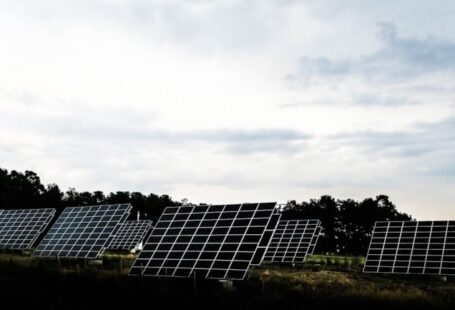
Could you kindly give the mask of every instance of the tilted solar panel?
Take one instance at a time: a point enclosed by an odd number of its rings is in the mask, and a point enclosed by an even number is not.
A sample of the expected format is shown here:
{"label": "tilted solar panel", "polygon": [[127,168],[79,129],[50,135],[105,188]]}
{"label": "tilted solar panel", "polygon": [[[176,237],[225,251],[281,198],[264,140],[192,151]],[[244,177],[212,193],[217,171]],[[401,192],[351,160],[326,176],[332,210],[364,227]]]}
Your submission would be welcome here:
{"label": "tilted solar panel", "polygon": [[393,221],[387,222],[376,222],[373,232],[369,249],[364,268],[364,272],[372,273],[426,274],[433,275],[455,275],[455,221]]}
{"label": "tilted solar panel", "polygon": [[50,208],[43,208],[41,209],[25,209],[3,210],[0,213],[0,249],[25,250],[30,249],[36,240],[49,224],[57,210]]}
{"label": "tilted solar panel", "polygon": [[169,207],[165,209],[145,244],[144,248],[130,270],[130,274],[149,276],[188,277],[196,273],[198,277],[203,277],[217,279],[243,279],[246,275],[262,238],[271,220],[276,203],[261,203],[257,204],[247,203],[249,204],[227,205]]}
{"label": "tilted solar panel", "polygon": [[148,232],[152,227],[152,222],[149,220],[140,220],[136,221],[128,221],[122,224],[116,234],[113,238],[108,248],[112,250],[134,250],[143,242],[145,237]]}
{"label": "tilted solar panel", "polygon": [[272,240],[267,250],[263,261],[267,263],[304,263],[310,248],[311,243],[320,225],[320,220],[281,220],[279,223],[272,238]]}
{"label": "tilted solar panel", "polygon": [[272,216],[262,237],[252,261],[251,265],[256,266],[257,266],[261,265],[268,247],[272,239],[273,235],[281,217],[281,213],[276,212]]}
{"label": "tilted solar panel", "polygon": [[65,208],[63,212],[48,232],[34,252],[33,256],[52,257],[89,258],[93,259],[99,257],[111,241],[121,224],[125,221],[129,214],[131,208],[131,204],[117,204],[115,205],[103,205]]}
{"label": "tilted solar panel", "polygon": [[317,227],[313,237],[310,244],[307,255],[313,255],[318,241],[320,236],[322,232],[322,229],[320,221],[319,224]]}

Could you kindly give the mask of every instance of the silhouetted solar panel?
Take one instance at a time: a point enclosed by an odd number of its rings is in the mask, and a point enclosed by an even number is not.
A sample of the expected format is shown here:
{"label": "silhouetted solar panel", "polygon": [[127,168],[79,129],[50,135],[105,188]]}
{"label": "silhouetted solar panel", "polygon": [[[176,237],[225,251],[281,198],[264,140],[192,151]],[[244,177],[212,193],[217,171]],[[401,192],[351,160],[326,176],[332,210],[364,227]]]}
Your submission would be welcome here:
{"label": "silhouetted solar panel", "polygon": [[49,208],[44,208],[42,209],[26,209],[4,210],[0,211],[0,248],[2,249],[25,250],[31,248],[33,244],[39,236],[45,229],[52,219],[56,211],[55,209]]}
{"label": "silhouetted solar panel", "polygon": [[267,263],[304,263],[310,248],[311,243],[320,224],[320,220],[285,220],[279,222],[265,255],[263,261]]}
{"label": "silhouetted solar panel", "polygon": [[149,220],[140,220],[136,221],[128,221],[122,224],[119,229],[109,246],[108,249],[117,250],[133,250],[137,249],[144,240],[148,232],[152,227],[152,222]]}
{"label": "silhouetted solar panel", "polygon": [[389,222],[376,222],[373,232],[369,249],[364,268],[364,272],[372,273],[426,274],[435,275],[455,275],[455,221],[422,221],[418,222],[410,221],[393,221]]}
{"label": "silhouetted solar panel", "polygon": [[80,207],[69,207],[65,209],[33,253],[34,256],[51,257],[92,258],[98,258],[108,245],[117,231],[121,223],[125,221],[129,214],[131,207],[129,204],[118,204],[116,205],[104,205]]}
{"label": "silhouetted solar panel", "polygon": [[322,229],[320,221],[319,224],[317,227],[309,247],[307,255],[313,255],[318,241],[320,236],[322,232]]}
{"label": "silhouetted solar panel", "polygon": [[254,257],[262,237],[271,220],[273,211],[276,203],[250,204],[228,205],[195,206],[169,207],[165,209],[145,244],[143,249],[130,271],[130,274],[149,276],[188,277],[196,272],[197,276],[216,279],[243,279],[246,275]]}
{"label": "silhouetted solar panel", "polygon": [[267,249],[272,239],[273,235],[281,217],[281,214],[276,211],[272,216],[262,237],[252,261],[251,265],[257,266],[261,265],[262,262]]}

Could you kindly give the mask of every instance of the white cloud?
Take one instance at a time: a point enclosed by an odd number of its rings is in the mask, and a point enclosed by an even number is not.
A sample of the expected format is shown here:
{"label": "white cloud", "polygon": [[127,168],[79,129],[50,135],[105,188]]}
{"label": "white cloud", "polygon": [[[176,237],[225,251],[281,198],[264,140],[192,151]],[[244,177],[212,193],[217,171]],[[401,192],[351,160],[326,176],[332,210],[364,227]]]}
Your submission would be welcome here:
{"label": "white cloud", "polygon": [[[34,169],[44,181],[85,190],[135,190],[170,194],[175,197],[207,202],[306,199],[322,194],[358,198],[384,193],[406,211],[421,218],[450,217],[455,178],[451,132],[455,112],[454,65],[453,1],[393,1],[394,10],[390,10],[391,3],[374,1],[176,1],[119,1],[2,1],[0,8],[0,165],[9,169]],[[437,201],[430,213],[426,207],[430,201]]]}

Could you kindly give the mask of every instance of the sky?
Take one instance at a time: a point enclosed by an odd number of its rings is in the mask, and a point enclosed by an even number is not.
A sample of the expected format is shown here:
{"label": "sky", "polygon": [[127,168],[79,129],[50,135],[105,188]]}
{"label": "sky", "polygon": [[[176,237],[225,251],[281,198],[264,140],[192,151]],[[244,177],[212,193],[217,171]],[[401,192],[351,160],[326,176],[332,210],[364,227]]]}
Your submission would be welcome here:
{"label": "sky", "polygon": [[168,194],[177,200],[211,203],[305,200],[327,194],[340,199],[362,199],[385,193],[402,210],[419,219],[455,219],[455,18],[455,1],[413,1],[327,1],[230,1],[50,0],[32,1],[0,0],[0,168],[36,171],[44,184],[56,183],[64,190],[73,187],[80,191],[140,191],[145,193]]}

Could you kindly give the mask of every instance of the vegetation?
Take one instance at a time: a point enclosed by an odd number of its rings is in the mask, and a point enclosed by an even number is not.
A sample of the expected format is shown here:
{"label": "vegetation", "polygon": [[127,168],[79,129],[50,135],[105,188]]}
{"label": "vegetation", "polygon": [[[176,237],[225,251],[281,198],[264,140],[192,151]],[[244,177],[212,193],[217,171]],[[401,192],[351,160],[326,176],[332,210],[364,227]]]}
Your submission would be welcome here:
{"label": "vegetation", "polygon": [[350,308],[363,307],[383,309],[387,307],[410,308],[426,308],[449,307],[455,305],[455,282],[447,283],[435,278],[416,277],[389,275],[385,276],[377,275],[368,275],[356,272],[342,270],[336,271],[325,268],[318,271],[311,271],[278,267],[273,267],[259,271],[259,278],[266,279],[269,294],[283,294],[283,292],[306,296],[307,301],[315,305],[330,305],[349,304]]}
{"label": "vegetation", "polygon": [[380,195],[374,199],[368,198],[358,202],[351,199],[341,200],[336,200],[329,196],[323,196],[319,199],[312,199],[308,202],[297,203],[293,201],[288,202],[283,211],[283,219],[289,219],[312,218],[320,219],[324,230],[324,235],[319,240],[316,249],[317,253],[351,255],[366,255],[375,221],[411,220],[411,216],[405,213],[400,213],[394,204],[390,201],[388,196]]}
{"label": "vegetation", "polygon": [[[308,202],[298,203],[292,200],[287,203],[283,210],[283,219],[289,219],[316,218],[321,220],[325,235],[320,238],[316,248],[316,253],[343,255],[366,255],[374,223],[381,220],[410,220],[411,218],[408,214],[399,212],[394,204],[384,195],[380,195],[375,198],[368,198],[359,202],[351,199],[337,200],[330,196],[323,196],[319,199],[312,199]],[[111,203],[131,203],[133,207],[131,218],[135,218],[136,212],[140,212],[144,218],[157,220],[165,207],[182,204],[173,200],[167,195],[158,195],[151,193],[147,195],[137,192],[120,192],[105,194],[101,191],[87,192],[78,192],[74,189],[70,189],[64,193],[60,189],[57,184],[43,185],[38,175],[31,171],[19,172],[0,169],[0,209],[48,207],[56,208],[60,212],[67,206],[78,206]]]}
{"label": "vegetation", "polygon": [[170,206],[179,205],[181,204],[167,195],[157,195],[152,193],[145,195],[139,192],[130,192],[120,191],[113,193],[105,194],[101,191],[87,192],[79,192],[72,188],[63,193],[57,184],[43,185],[39,177],[35,172],[27,171],[23,173],[13,170],[9,172],[5,169],[0,169],[0,209],[27,208],[35,208],[39,207],[56,208],[59,214],[66,206],[78,206],[102,204],[130,203],[134,206],[130,217],[134,218],[138,211],[146,218],[156,220],[163,211],[165,207]]}
{"label": "vegetation", "polygon": [[195,290],[193,279],[164,279],[128,277],[127,272],[134,256],[129,255],[107,254],[103,259],[103,264],[90,264],[82,261],[70,260],[43,259],[5,254],[0,256],[0,285],[2,289],[2,306],[6,307],[19,304],[23,307],[54,309],[140,308],[145,304],[149,308],[161,306],[173,307],[223,309],[271,309],[284,308],[288,309],[349,307],[351,309],[385,309],[452,309],[455,305],[455,283],[452,279],[446,282],[434,277],[385,276],[364,274],[360,272],[361,258],[317,256],[311,257],[308,263],[300,267],[282,266],[265,266],[252,271],[247,280],[235,282],[233,287],[226,289],[220,282],[197,279]]}

